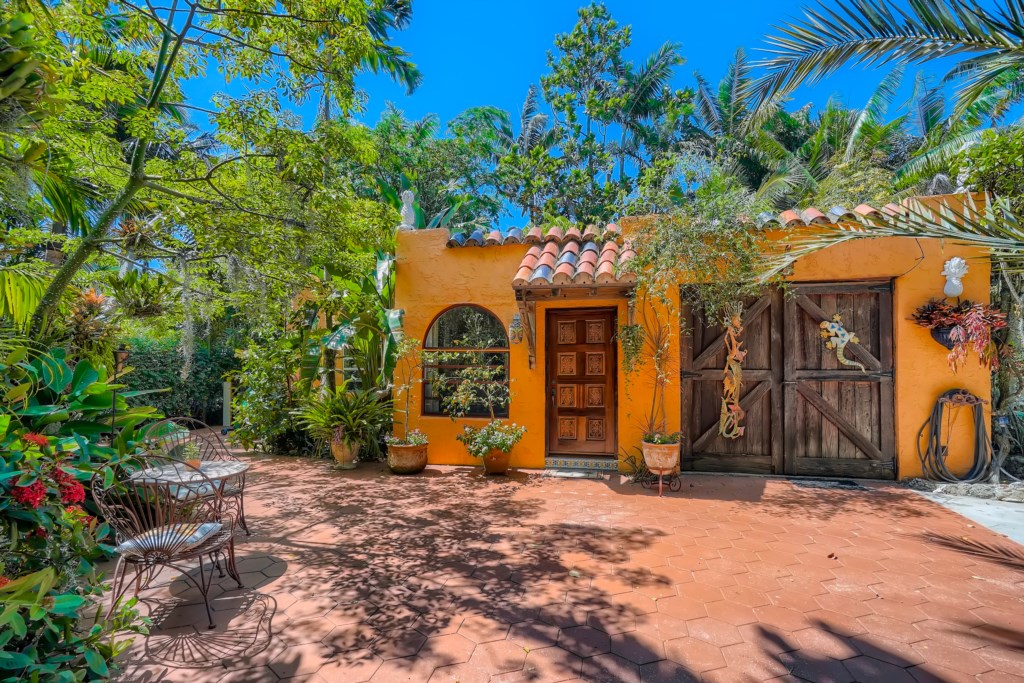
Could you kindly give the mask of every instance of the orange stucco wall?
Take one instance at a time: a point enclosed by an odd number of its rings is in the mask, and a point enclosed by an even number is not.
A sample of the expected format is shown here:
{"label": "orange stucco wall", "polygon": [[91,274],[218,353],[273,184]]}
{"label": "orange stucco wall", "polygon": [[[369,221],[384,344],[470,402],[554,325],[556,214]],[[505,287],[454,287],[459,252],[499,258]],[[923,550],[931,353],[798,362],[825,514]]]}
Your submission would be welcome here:
{"label": "orange stucco wall", "polygon": [[[989,263],[978,250],[940,240],[905,238],[872,238],[841,244],[802,259],[794,266],[792,281],[819,282],[879,279],[894,280],[895,410],[898,473],[901,480],[921,474],[917,450],[917,432],[927,418],[938,395],[951,388],[963,387],[987,400],[991,398],[989,372],[978,366],[972,353],[966,365],[955,376],[946,365],[946,350],[931,339],[928,331],[908,321],[914,308],[933,297],[941,297],[945,280],[940,274],[945,260],[958,255],[969,260],[970,271],[964,282],[964,298],[982,302],[989,301]],[[396,306],[404,310],[404,333],[422,340],[433,318],[449,306],[467,303],[482,305],[498,317],[507,329],[518,309],[510,282],[527,247],[523,245],[447,248],[448,230],[403,231],[398,234]],[[545,312],[552,308],[616,307],[621,325],[628,311],[624,300],[565,300],[536,304],[536,366],[530,370],[527,342],[510,347],[510,371],[513,395],[509,419],[528,428],[526,436],[513,451],[512,466],[523,468],[543,468],[545,460]],[[483,425],[487,420],[420,415],[420,385],[413,388],[410,428],[419,428],[430,437],[429,460],[435,464],[478,464],[454,438],[464,424]],[[651,383],[646,367],[628,381],[619,367],[618,445],[620,452],[640,444],[641,425],[650,405]],[[965,470],[970,465],[973,428],[967,411],[960,411],[951,442],[951,466]],[[680,429],[679,384],[673,381],[666,391],[667,427],[673,431]],[[678,338],[673,339],[672,357],[678,360]]]}

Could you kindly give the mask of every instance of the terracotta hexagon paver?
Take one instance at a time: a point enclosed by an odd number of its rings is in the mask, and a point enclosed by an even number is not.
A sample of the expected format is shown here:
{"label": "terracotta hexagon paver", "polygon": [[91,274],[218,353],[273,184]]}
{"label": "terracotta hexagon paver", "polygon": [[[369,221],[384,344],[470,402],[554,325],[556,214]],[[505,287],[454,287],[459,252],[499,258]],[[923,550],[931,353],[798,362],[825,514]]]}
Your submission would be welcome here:
{"label": "terracotta hexagon paver", "polygon": [[640,669],[639,665],[629,660],[614,654],[609,653],[583,659],[581,679],[598,683],[640,683]]}
{"label": "terracotta hexagon paver", "polygon": [[610,639],[606,633],[587,626],[578,626],[561,630],[559,637],[558,646],[583,657],[606,653],[610,651]]}
{"label": "terracotta hexagon paver", "polygon": [[539,621],[526,621],[512,625],[507,636],[508,640],[523,648],[531,650],[552,646],[556,644],[560,628],[556,626]]}
{"label": "terracotta hexagon paver", "polygon": [[493,675],[519,670],[523,668],[528,652],[522,647],[510,641],[494,641],[478,645],[471,656],[469,663],[474,666]]}
{"label": "terracotta hexagon paver", "polygon": [[371,644],[371,649],[384,660],[414,656],[428,639],[417,631],[410,629],[394,629],[396,630],[382,632],[378,638]]}
{"label": "terracotta hexagon paver", "polygon": [[285,678],[315,673],[336,654],[321,643],[313,643],[286,647],[270,662],[269,667],[279,678]]}
{"label": "terracotta hexagon paver", "polygon": [[684,493],[654,497],[614,477],[603,481],[548,479],[517,472],[501,480],[478,477],[464,469],[431,466],[429,476],[398,478],[369,462],[342,474],[324,461],[254,457],[246,497],[247,516],[258,536],[237,538],[238,558],[247,578],[244,590],[216,576],[212,593],[216,628],[207,632],[199,595],[181,578],[159,577],[142,595],[142,609],[160,624],[124,656],[125,680],[167,679],[168,683],[271,683],[281,675],[300,683],[427,681],[515,683],[574,680],[651,683],[661,681],[926,681],[990,683],[1024,679],[1024,654],[1018,644],[1024,625],[1024,570],[976,553],[979,542],[1009,558],[1020,551],[1008,541],[896,486],[872,483],[872,492],[802,489],[785,480],[687,475]]}
{"label": "terracotta hexagon paver", "polygon": [[510,626],[506,623],[485,617],[470,617],[463,622],[458,631],[459,634],[477,643],[484,643],[497,640],[504,640],[508,633]]}
{"label": "terracotta hexagon paver", "polygon": [[610,637],[611,653],[625,658],[639,665],[657,661],[666,657],[664,640],[660,637],[638,632],[622,633]]}
{"label": "terracotta hexagon paver", "polygon": [[724,667],[727,663],[719,647],[705,641],[686,637],[666,641],[665,648],[667,657],[690,670],[698,673]]}
{"label": "terracotta hexagon paver", "polygon": [[316,676],[326,683],[360,683],[369,681],[384,661],[370,650],[364,649],[349,651],[339,655],[322,666]]}
{"label": "terracotta hexagon paver", "polygon": [[531,651],[527,656],[524,664],[522,681],[549,681],[553,683],[578,678],[582,668],[582,658],[559,647],[551,647]]}

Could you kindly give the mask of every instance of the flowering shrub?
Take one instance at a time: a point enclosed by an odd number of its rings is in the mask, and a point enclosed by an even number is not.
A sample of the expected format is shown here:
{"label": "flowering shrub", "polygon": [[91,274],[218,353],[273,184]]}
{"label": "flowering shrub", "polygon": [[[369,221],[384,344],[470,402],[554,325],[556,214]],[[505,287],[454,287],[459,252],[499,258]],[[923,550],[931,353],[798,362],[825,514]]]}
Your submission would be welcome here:
{"label": "flowering shrub", "polygon": [[966,358],[969,344],[978,355],[980,364],[994,370],[999,366],[999,350],[992,337],[993,332],[1007,327],[1006,315],[994,307],[975,303],[965,300],[956,304],[952,304],[942,300],[932,300],[917,308],[910,318],[917,324],[930,330],[947,329],[953,346],[947,357],[947,361],[954,374]]}
{"label": "flowering shrub", "polygon": [[[131,600],[100,610],[102,592],[107,588],[93,563],[110,556],[103,542],[110,534],[109,528],[90,513],[86,486],[93,476],[113,477],[111,466],[135,454],[135,426],[156,414],[150,408],[129,408],[122,391],[115,397],[103,371],[82,360],[71,371],[59,349],[41,355],[21,348],[0,357],[0,604],[0,680],[73,682],[108,679],[110,662],[132,642],[119,635],[146,631]],[[115,433],[110,440],[112,408],[117,408]]]}
{"label": "flowering shrub", "polygon": [[668,433],[652,431],[650,432],[645,432],[642,437],[642,441],[651,444],[659,445],[676,444],[680,442],[682,436],[681,432]]}
{"label": "flowering shrub", "polygon": [[462,433],[457,436],[457,440],[465,444],[470,455],[481,459],[494,449],[507,453],[519,442],[526,432],[526,428],[513,423],[507,424],[499,420],[494,420],[481,428],[476,428],[465,426]]}
{"label": "flowering shrub", "polygon": [[385,440],[388,445],[403,446],[420,446],[428,444],[428,437],[418,429],[408,431],[404,438],[400,438],[393,434],[386,435]]}

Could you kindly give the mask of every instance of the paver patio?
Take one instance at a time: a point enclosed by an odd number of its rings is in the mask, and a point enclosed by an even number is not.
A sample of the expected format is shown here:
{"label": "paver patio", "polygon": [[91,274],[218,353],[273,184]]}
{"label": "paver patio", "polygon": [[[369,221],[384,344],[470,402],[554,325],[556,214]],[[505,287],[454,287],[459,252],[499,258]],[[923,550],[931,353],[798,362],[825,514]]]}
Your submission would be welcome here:
{"label": "paver patio", "polygon": [[624,482],[546,478],[519,473],[507,478],[487,478],[468,469],[432,467],[419,477],[396,477],[374,464],[341,474],[325,462],[286,458],[254,458],[246,504],[253,537],[240,539],[237,552],[245,590],[225,578],[214,590],[217,628],[208,631],[199,593],[169,574],[142,596],[155,625],[149,638],[138,640],[126,656],[122,681],[255,682],[289,678],[317,683],[372,681],[739,681],[1024,681],[1024,548],[920,497],[892,485],[857,491],[805,488],[780,479],[685,475],[682,491],[662,497]]}

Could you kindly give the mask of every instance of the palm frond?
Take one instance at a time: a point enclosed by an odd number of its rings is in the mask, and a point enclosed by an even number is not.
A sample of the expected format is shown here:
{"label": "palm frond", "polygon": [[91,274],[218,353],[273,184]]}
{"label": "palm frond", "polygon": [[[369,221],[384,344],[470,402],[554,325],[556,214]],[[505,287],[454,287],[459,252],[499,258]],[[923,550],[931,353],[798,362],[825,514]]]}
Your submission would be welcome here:
{"label": "palm frond", "polygon": [[927,148],[896,170],[897,187],[907,187],[921,180],[941,172],[947,172],[951,163],[959,153],[981,139],[984,130],[976,129],[953,136],[947,137],[939,142]]}
{"label": "palm frond", "polygon": [[894,216],[858,217],[857,221],[822,227],[811,232],[797,232],[766,257],[762,279],[768,281],[783,272],[801,258],[838,244],[855,240],[877,237],[941,238],[957,244],[980,248],[1003,263],[1009,272],[1024,273],[1024,220],[1012,212],[1009,199],[985,197],[983,204],[977,202],[972,195],[963,195],[963,207],[956,207],[948,200],[928,204],[915,200],[905,203],[904,211]]}
{"label": "palm frond", "polygon": [[903,78],[904,67],[898,66],[884,77],[856,118],[848,137],[844,158],[847,162],[851,161],[859,149],[864,149],[863,139],[866,128],[876,127],[880,124],[896,95]]}
{"label": "palm frond", "polygon": [[38,306],[45,292],[47,282],[42,273],[26,268],[22,265],[9,265],[0,267],[0,319],[9,320],[17,329],[25,329],[30,321],[32,314]]}
{"label": "palm frond", "polygon": [[768,71],[755,85],[758,98],[764,100],[781,93],[788,93],[803,82],[813,83],[848,65],[875,66],[886,63],[909,65],[946,57],[972,56],[974,66],[970,78],[958,92],[957,112],[962,113],[1000,74],[1024,62],[1024,9],[1019,0],[1002,0],[1003,6],[995,11],[988,11],[972,0],[910,0],[908,10],[890,0],[839,0],[835,7],[823,5],[805,10],[803,20],[776,28],[779,34],[768,37],[767,58],[756,64]]}
{"label": "palm frond", "polygon": [[911,117],[918,134],[925,138],[931,135],[944,121],[946,107],[945,98],[941,87],[932,85],[924,73],[918,73],[915,79],[914,87],[909,106]]}
{"label": "palm frond", "polygon": [[697,119],[703,129],[714,136],[724,135],[723,116],[718,100],[709,83],[696,71],[694,75],[698,85],[695,100]]}

